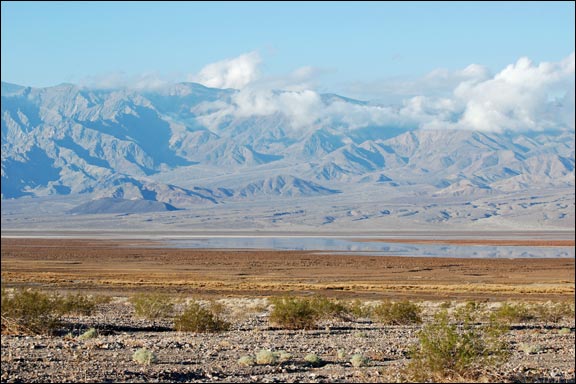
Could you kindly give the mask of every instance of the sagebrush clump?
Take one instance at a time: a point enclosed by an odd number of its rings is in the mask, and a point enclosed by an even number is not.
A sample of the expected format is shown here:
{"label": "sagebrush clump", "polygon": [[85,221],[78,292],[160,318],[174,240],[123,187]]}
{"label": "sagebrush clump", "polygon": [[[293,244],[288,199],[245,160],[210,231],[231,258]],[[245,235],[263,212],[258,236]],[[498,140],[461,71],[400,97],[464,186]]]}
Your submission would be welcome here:
{"label": "sagebrush clump", "polygon": [[61,307],[61,312],[67,314],[72,314],[88,316],[94,313],[95,310],[98,305],[103,304],[109,303],[111,301],[111,297],[107,296],[89,296],[78,293],[76,294],[70,294],[62,298],[60,303]]}
{"label": "sagebrush clump", "polygon": [[78,339],[80,340],[84,340],[88,339],[95,338],[98,336],[98,332],[95,328],[91,328],[89,329],[80,335],[79,335]]}
{"label": "sagebrush clump", "polygon": [[83,315],[91,315],[99,304],[109,302],[111,298],[104,296],[88,296],[80,294],[71,294],[63,297],[56,293],[46,293],[32,289],[15,289],[11,293],[3,287],[1,293],[2,333],[25,334],[52,334],[61,323],[61,317],[68,314]]}
{"label": "sagebrush clump", "polygon": [[57,294],[48,294],[38,291],[30,289],[26,289],[14,290],[11,294],[2,287],[1,300],[2,333],[10,334],[11,333],[16,334],[20,333],[25,334],[49,334],[53,332],[60,323],[60,316],[64,314],[62,303],[62,298]]}
{"label": "sagebrush clump", "polygon": [[304,358],[305,361],[312,366],[319,366],[322,364],[322,360],[318,355],[313,353],[308,353]]}
{"label": "sagebrush clump", "polygon": [[288,329],[310,329],[315,328],[319,317],[319,313],[314,307],[311,300],[303,298],[288,297],[284,298],[273,298],[269,300],[273,306],[273,310],[270,314],[269,321],[273,324]]}
{"label": "sagebrush clump", "polygon": [[143,365],[149,365],[157,362],[157,356],[152,351],[148,350],[145,348],[139,348],[133,355],[133,361]]}
{"label": "sagebrush clump", "polygon": [[204,332],[219,332],[228,330],[230,328],[230,324],[222,318],[222,306],[213,304],[206,308],[202,306],[197,302],[193,301],[187,305],[184,311],[181,315],[175,317],[174,322],[174,326],[177,331],[206,333]]}
{"label": "sagebrush clump", "polygon": [[345,318],[349,312],[349,308],[345,305],[339,302],[322,297],[305,298],[290,297],[274,298],[270,299],[273,309],[268,320],[275,325],[287,329],[315,329],[319,320],[329,318]]}
{"label": "sagebrush clump", "polygon": [[399,302],[384,302],[376,306],[372,310],[372,316],[374,320],[386,324],[396,325],[413,324],[421,323],[422,321],[420,314],[422,310],[418,305],[407,300]]}
{"label": "sagebrush clump", "polygon": [[505,321],[511,323],[518,323],[530,321],[535,319],[536,317],[535,313],[525,304],[521,303],[517,303],[517,304],[505,302],[498,309],[493,312],[492,316],[493,320],[500,321]]}
{"label": "sagebrush clump", "polygon": [[254,365],[255,363],[255,359],[251,356],[247,355],[243,355],[245,356],[240,357],[238,361],[239,366],[240,365],[249,367]]}
{"label": "sagebrush clump", "polygon": [[161,320],[173,316],[174,310],[174,304],[171,298],[158,293],[140,293],[130,297],[130,302],[133,304],[136,315],[150,320]]}
{"label": "sagebrush clump", "polygon": [[267,350],[263,349],[256,353],[256,358],[255,360],[257,364],[262,365],[271,365],[276,363],[277,361],[277,355],[270,350]]}
{"label": "sagebrush clump", "polygon": [[363,367],[367,365],[368,365],[369,360],[361,354],[355,354],[351,357],[350,361],[351,365],[356,368]]}
{"label": "sagebrush clump", "polygon": [[408,366],[408,375],[411,380],[417,381],[442,380],[446,379],[455,380],[475,379],[480,375],[491,370],[496,370],[499,365],[505,362],[509,354],[509,350],[502,337],[507,329],[496,324],[482,325],[476,325],[475,313],[468,313],[466,317],[470,319],[463,322],[450,319],[446,309],[436,314],[434,321],[425,325],[418,334],[419,342],[411,352],[412,359]]}

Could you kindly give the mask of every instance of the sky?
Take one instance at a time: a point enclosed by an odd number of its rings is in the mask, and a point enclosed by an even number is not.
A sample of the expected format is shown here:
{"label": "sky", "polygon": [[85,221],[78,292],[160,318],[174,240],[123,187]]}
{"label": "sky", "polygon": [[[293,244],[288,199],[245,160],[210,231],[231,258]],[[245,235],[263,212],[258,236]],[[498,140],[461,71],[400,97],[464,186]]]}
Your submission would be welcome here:
{"label": "sky", "polygon": [[316,87],[324,91],[345,91],[361,95],[361,86],[391,79],[406,79],[420,77],[436,70],[456,71],[475,63],[495,72],[525,56],[536,62],[561,60],[574,51],[574,2],[228,2],[44,2],[2,1],[1,24],[1,76],[3,81],[39,87],[56,85],[65,82],[77,83],[108,76],[155,76],[176,81],[188,80],[212,63],[252,53],[258,56],[260,76],[281,77],[299,70],[315,73]]}
{"label": "sky", "polygon": [[[471,129],[485,131],[575,129],[575,2],[155,2],[2,2],[1,67],[3,81],[29,86],[44,87],[67,83],[97,89],[156,89],[183,81],[196,82],[213,88],[232,88],[238,90],[228,102],[207,106],[201,123],[214,127],[232,117],[262,116],[279,113],[289,116],[294,129],[304,129],[318,122],[347,122],[350,126],[383,125],[402,125],[433,129]],[[320,93],[336,93],[344,96],[370,101],[370,105],[324,104]]]}

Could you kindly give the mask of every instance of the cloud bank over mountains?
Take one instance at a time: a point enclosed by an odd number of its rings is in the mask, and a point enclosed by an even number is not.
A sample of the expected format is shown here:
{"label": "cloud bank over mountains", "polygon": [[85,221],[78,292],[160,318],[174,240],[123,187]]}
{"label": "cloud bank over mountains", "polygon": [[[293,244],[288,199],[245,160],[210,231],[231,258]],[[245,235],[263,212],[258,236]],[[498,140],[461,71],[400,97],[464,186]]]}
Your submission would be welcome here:
{"label": "cloud bank over mountains", "polygon": [[[574,54],[556,63],[533,63],[524,58],[493,75],[484,67],[473,65],[459,71],[438,70],[398,88],[402,100],[388,104],[358,100],[331,93],[321,93],[313,86],[320,70],[304,66],[285,76],[265,77],[258,67],[262,61],[256,52],[209,65],[196,74],[194,80],[229,88],[208,87],[194,82],[178,83],[152,75],[128,78],[120,74],[100,79],[103,88],[67,84],[37,89],[2,82],[2,174],[3,226],[15,224],[13,212],[23,215],[17,224],[27,228],[32,224],[27,206],[13,200],[60,201],[54,208],[80,215],[167,212],[166,223],[172,225],[177,217],[185,227],[192,221],[202,228],[245,227],[261,228],[283,223],[317,227],[344,228],[362,222],[366,228],[396,227],[400,221],[408,227],[436,225],[487,225],[574,228]],[[114,212],[101,210],[114,198]],[[14,201],[14,210],[5,211],[5,201]],[[223,221],[216,221],[213,207],[222,207],[217,215]]]}
{"label": "cloud bank over mountains", "polygon": [[[390,105],[332,103],[327,106],[323,104],[319,93],[306,87],[315,73],[312,67],[300,68],[284,79],[264,79],[259,76],[258,66],[262,61],[255,51],[232,59],[224,60],[204,67],[197,76],[190,78],[210,87],[239,89],[227,105],[219,105],[218,111],[204,119],[207,124],[217,124],[224,119],[253,116],[268,116],[278,113],[288,116],[294,129],[335,120],[347,120],[351,126],[382,125],[399,125],[430,129],[459,129],[500,132],[507,131],[542,131],[551,129],[574,130],[575,53],[558,62],[533,63],[530,59],[524,57],[492,76],[486,67],[474,64],[458,71],[435,70],[416,81],[379,84],[382,93],[398,94],[399,103]],[[290,92],[277,92],[279,88]]]}
{"label": "cloud bank over mountains", "polygon": [[[323,70],[309,66],[298,68],[285,76],[265,76],[260,69],[263,60],[258,52],[252,51],[233,58],[228,58],[205,66],[198,73],[185,75],[187,81],[196,82],[211,88],[234,89],[238,91],[224,104],[220,99],[199,109],[215,112],[203,115],[203,123],[214,128],[223,121],[237,118],[282,115],[290,120],[292,129],[298,130],[344,120],[351,126],[390,125],[426,129],[459,129],[497,132],[516,131],[575,130],[575,52],[560,61],[535,63],[525,56],[493,75],[487,68],[474,63],[460,70],[437,69],[418,79],[406,80],[391,79],[378,81],[368,84],[354,83],[345,87],[356,95],[365,95],[374,100],[386,100],[386,103],[374,101],[354,104],[336,102],[325,105],[315,85]],[[120,72],[88,79],[82,84],[87,87],[108,89],[125,88],[140,90],[156,90],[174,85],[176,76],[169,78],[152,73],[128,77]]]}

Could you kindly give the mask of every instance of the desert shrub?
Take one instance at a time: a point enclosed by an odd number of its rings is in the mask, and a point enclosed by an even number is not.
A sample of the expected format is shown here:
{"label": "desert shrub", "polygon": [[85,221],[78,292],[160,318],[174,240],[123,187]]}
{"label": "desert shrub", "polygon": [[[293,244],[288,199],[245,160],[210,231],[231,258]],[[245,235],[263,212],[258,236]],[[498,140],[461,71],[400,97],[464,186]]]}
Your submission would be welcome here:
{"label": "desert shrub", "polygon": [[419,343],[411,352],[412,359],[408,366],[408,372],[411,380],[417,381],[442,380],[458,380],[473,379],[489,370],[494,370],[505,361],[508,354],[508,348],[502,337],[507,328],[495,324],[481,325],[474,325],[475,317],[474,313],[470,313],[466,316],[472,321],[467,320],[462,323],[450,321],[446,310],[444,310],[436,314],[434,322],[425,325],[418,335]]}
{"label": "desert shrub", "polygon": [[273,298],[270,300],[273,305],[273,309],[270,315],[269,320],[271,323],[286,329],[308,329],[315,328],[316,324],[319,319],[319,313],[315,308],[311,300],[304,298],[286,297],[284,298]]}
{"label": "desert shrub", "polygon": [[60,304],[62,313],[66,314],[70,314],[85,315],[87,316],[92,314],[98,305],[103,304],[110,302],[111,298],[108,296],[89,296],[78,293],[76,294],[70,294],[62,298]]}
{"label": "desert shrub", "polygon": [[366,317],[370,317],[372,312],[372,308],[362,303],[360,300],[357,299],[348,304],[347,311],[349,313],[355,317],[358,318]]}
{"label": "desert shrub", "polygon": [[469,323],[475,321],[479,321],[485,317],[486,309],[486,304],[482,302],[472,300],[467,302],[463,305],[457,307],[454,311],[454,317],[457,321],[461,322],[465,322]]}
{"label": "desert shrub", "polygon": [[285,351],[281,350],[281,351],[274,352],[279,362],[284,362],[288,361],[292,358],[292,354],[289,353]]}
{"label": "desert shrub", "polygon": [[345,360],[347,355],[344,349],[340,349],[336,351],[336,356],[338,360]]}
{"label": "desert shrub", "polygon": [[515,304],[509,303],[504,303],[491,315],[494,321],[506,321],[510,323],[516,323],[529,321],[534,319],[536,317],[526,304],[520,303]]}
{"label": "desert shrub", "polygon": [[559,329],[558,332],[559,335],[569,335],[571,332],[570,328],[567,328],[566,327]]}
{"label": "desert shrub", "polygon": [[377,321],[387,324],[392,324],[396,325],[407,324],[421,323],[421,318],[420,314],[422,310],[418,305],[406,300],[394,303],[387,301],[380,304],[373,308],[372,317]]}
{"label": "desert shrub", "polygon": [[153,363],[157,362],[157,358],[155,354],[151,351],[150,351],[145,348],[139,348],[133,355],[132,360],[140,364],[145,365],[149,365]]}
{"label": "desert shrub", "polygon": [[79,337],[80,340],[84,340],[94,338],[98,336],[98,331],[94,328],[90,328],[82,334]]}
{"label": "desert shrub", "polygon": [[263,349],[256,353],[256,363],[260,365],[271,365],[276,363],[277,361],[277,355],[271,351]]}
{"label": "desert shrub", "polygon": [[524,343],[520,343],[518,347],[522,351],[526,354],[528,355],[532,354],[536,354],[542,351],[543,347],[542,346],[538,344]]}
{"label": "desert shrub", "polygon": [[328,299],[324,297],[303,298],[289,297],[275,298],[270,299],[273,309],[269,318],[270,323],[286,329],[311,329],[316,327],[319,320],[329,318],[345,318],[349,311],[348,307],[340,302]]}
{"label": "desert shrub", "polygon": [[231,325],[221,317],[221,313],[219,305],[212,304],[209,308],[202,307],[198,302],[192,301],[194,302],[189,303],[182,314],[175,317],[174,322],[175,329],[178,331],[191,332],[219,332],[228,330]]}
{"label": "desert shrub", "polygon": [[59,323],[59,319],[62,314],[62,298],[56,294],[48,294],[29,289],[15,290],[11,295],[4,289],[2,289],[1,300],[1,316],[2,320],[1,329],[3,334],[15,333],[34,334],[50,334],[55,330]]}
{"label": "desert shrub", "polygon": [[325,297],[321,296],[311,298],[311,304],[314,310],[316,311],[319,318],[345,318],[348,313],[349,315],[349,310],[347,306],[341,302],[329,299]]}
{"label": "desert shrub", "polygon": [[313,353],[308,353],[304,358],[305,361],[312,366],[319,366],[322,364],[322,360],[318,355]]}
{"label": "desert shrub", "polygon": [[542,321],[552,323],[557,323],[561,321],[566,318],[573,319],[575,314],[574,305],[566,302],[559,303],[555,303],[541,304],[535,308],[536,316]]}
{"label": "desert shrub", "polygon": [[244,366],[248,366],[246,367],[253,366],[255,363],[255,361],[253,357],[248,355],[243,355],[245,356],[240,357],[238,361],[238,364]]}
{"label": "desert shrub", "polygon": [[356,368],[362,367],[367,365],[369,361],[368,359],[361,354],[355,354],[351,357],[350,361],[351,365]]}
{"label": "desert shrub", "polygon": [[171,298],[161,294],[155,293],[141,293],[135,295],[130,298],[130,302],[133,304],[136,315],[150,320],[155,320],[168,318],[173,315],[174,305]]}

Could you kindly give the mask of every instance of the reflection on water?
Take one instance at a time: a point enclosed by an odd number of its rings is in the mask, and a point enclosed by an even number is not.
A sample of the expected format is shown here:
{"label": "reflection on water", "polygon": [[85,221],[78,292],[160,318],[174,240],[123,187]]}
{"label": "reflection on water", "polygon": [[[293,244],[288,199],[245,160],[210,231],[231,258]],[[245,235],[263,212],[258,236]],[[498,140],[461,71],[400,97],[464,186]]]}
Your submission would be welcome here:
{"label": "reflection on water", "polygon": [[180,248],[209,248],[232,249],[261,249],[284,250],[305,250],[347,252],[358,254],[388,256],[456,257],[485,258],[575,258],[575,247],[550,247],[516,246],[466,245],[391,243],[379,242],[359,242],[348,239],[325,237],[206,237],[204,238],[181,238],[168,240],[168,245]]}

